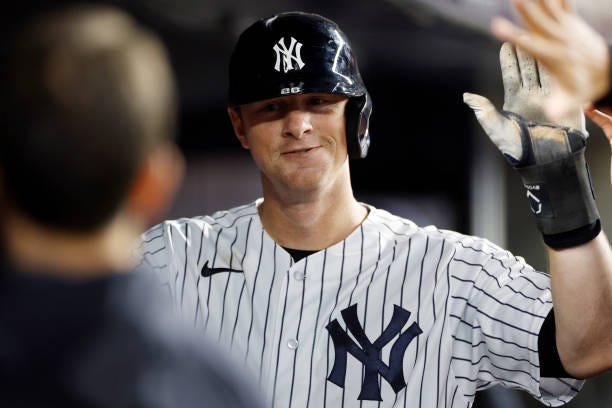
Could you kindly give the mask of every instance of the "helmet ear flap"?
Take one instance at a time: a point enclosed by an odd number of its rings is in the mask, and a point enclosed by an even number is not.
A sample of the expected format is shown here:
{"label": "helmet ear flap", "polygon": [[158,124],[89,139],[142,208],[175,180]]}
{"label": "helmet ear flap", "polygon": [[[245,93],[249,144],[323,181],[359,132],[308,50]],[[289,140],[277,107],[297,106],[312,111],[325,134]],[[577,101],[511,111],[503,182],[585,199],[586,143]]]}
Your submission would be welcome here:
{"label": "helmet ear flap", "polygon": [[366,158],[370,144],[369,121],[372,109],[372,103],[369,93],[366,92],[363,96],[349,98],[347,103],[345,112],[346,130],[347,146],[349,157],[355,159]]}

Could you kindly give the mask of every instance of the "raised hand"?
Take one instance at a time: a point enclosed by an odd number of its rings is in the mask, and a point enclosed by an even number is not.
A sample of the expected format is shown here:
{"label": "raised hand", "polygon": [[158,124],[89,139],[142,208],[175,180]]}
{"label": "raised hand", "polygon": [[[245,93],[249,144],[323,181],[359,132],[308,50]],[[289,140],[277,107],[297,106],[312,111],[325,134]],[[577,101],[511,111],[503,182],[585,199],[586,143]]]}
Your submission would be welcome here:
{"label": "raised hand", "polygon": [[557,121],[574,108],[595,101],[604,95],[610,86],[610,54],[605,39],[586,23],[573,9],[567,0],[513,0],[514,5],[526,28],[520,28],[502,17],[494,18],[491,26],[493,34],[502,40],[511,42],[533,56],[551,73],[551,97],[545,102],[543,109],[551,120]]}
{"label": "raised hand", "polygon": [[504,85],[504,111],[498,111],[486,97],[465,93],[464,100],[474,111],[478,121],[490,138],[520,174],[538,226],[547,245],[552,248],[565,248],[582,244],[594,238],[600,231],[599,215],[595,202],[584,154],[587,136],[584,125],[584,117],[580,108],[575,108],[567,112],[557,124],[549,123],[542,108],[550,96],[550,81],[545,71],[529,56],[509,44],[504,44],[500,53],[500,60]]}
{"label": "raised hand", "polygon": [[[504,100],[503,111],[513,113],[530,122],[549,123],[544,107],[551,96],[551,78],[549,73],[532,57],[509,43],[503,43],[500,52],[500,61],[504,90]],[[479,121],[486,133],[512,164],[518,164],[523,158],[523,150],[524,146],[520,134],[520,128],[514,119],[508,117],[501,112],[497,111],[487,98],[469,93],[464,93],[464,100],[474,111]],[[561,127],[566,127],[580,131],[586,136],[585,120],[581,109],[575,107],[566,112],[555,124]]]}

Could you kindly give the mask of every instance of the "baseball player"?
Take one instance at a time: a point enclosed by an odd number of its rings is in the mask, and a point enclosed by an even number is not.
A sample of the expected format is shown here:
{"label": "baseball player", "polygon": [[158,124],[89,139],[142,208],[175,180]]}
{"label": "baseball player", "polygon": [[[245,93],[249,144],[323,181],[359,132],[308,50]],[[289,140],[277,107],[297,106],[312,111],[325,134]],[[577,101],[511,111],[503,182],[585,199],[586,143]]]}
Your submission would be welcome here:
{"label": "baseball player", "polygon": [[[239,142],[249,150],[260,172],[264,196],[251,203],[211,215],[163,222],[144,233],[143,259],[157,271],[181,315],[242,358],[258,380],[272,407],[471,407],[476,392],[496,384],[523,389],[548,406],[558,406],[570,400],[582,387],[579,379],[611,367],[610,314],[600,312],[609,300],[600,282],[612,280],[612,259],[607,239],[603,236],[590,190],[585,189],[585,169],[577,166],[564,177],[555,166],[546,173],[546,198],[534,190],[550,218],[536,217],[550,248],[551,276],[534,270],[524,260],[483,239],[418,225],[355,199],[351,187],[348,157],[365,158],[370,142],[368,126],[372,105],[348,39],[334,22],[315,14],[288,12],[257,21],[240,35],[229,64],[229,116]],[[509,113],[506,124],[486,127],[505,153],[507,143],[518,167],[528,162],[531,168],[545,167],[546,149],[555,160],[570,160],[571,153],[546,145],[534,155],[528,143],[541,126]],[[514,109],[539,103],[539,93],[528,91],[516,80],[505,89]],[[502,54],[505,83],[523,64],[536,64],[521,54]],[[576,132],[552,124],[547,128],[560,140],[578,137]],[[488,125],[498,117],[490,115],[480,120]],[[581,137],[574,147],[583,148]],[[527,110],[518,111],[531,119]],[[570,118],[580,123],[580,115]]]}

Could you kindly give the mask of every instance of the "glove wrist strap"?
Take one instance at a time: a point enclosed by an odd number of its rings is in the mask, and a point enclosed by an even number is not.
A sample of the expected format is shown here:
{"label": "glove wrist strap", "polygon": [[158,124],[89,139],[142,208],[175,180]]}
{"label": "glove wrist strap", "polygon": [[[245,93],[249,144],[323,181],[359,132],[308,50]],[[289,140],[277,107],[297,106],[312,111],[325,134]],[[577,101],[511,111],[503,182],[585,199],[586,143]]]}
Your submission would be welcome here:
{"label": "glove wrist strap", "polygon": [[551,248],[556,249],[562,249],[581,245],[590,241],[596,237],[601,232],[601,224],[599,218],[593,223],[574,230],[562,233],[549,235],[542,234],[545,244]]}
{"label": "glove wrist strap", "polygon": [[545,243],[553,248],[563,248],[580,245],[594,238],[601,229],[598,211],[583,148],[569,156],[547,163],[516,168],[522,178],[537,225],[543,235]]}

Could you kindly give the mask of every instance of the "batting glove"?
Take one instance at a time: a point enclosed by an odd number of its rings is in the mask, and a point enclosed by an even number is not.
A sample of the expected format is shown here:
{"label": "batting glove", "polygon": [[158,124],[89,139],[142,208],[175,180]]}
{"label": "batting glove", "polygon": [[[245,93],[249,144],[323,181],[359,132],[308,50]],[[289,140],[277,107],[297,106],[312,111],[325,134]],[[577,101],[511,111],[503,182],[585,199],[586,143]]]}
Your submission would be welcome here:
{"label": "batting glove", "polygon": [[588,242],[599,234],[601,228],[587,164],[584,155],[588,135],[585,129],[585,121],[581,108],[571,112],[557,124],[548,123],[544,114],[544,100],[550,93],[550,77],[532,58],[508,44],[504,44],[500,54],[504,91],[504,110],[500,113],[487,98],[469,93],[464,94],[464,102],[472,108],[480,124],[490,138],[522,177],[523,184],[538,226],[547,245],[557,249],[575,246]]}

